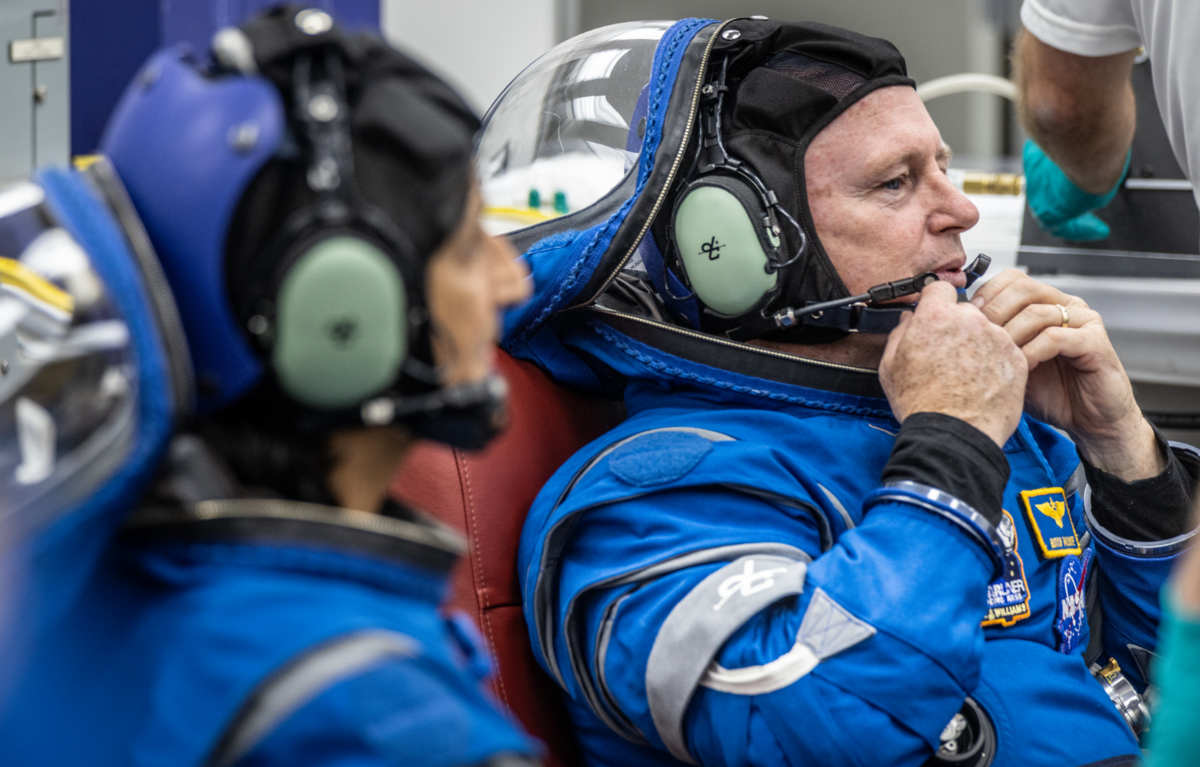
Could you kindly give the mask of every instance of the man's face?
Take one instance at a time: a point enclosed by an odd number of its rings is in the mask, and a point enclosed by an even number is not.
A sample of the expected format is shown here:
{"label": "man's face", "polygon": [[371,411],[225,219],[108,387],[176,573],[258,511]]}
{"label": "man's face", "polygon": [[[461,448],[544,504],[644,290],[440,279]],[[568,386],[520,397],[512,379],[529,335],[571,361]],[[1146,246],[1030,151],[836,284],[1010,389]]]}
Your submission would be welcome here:
{"label": "man's face", "polygon": [[848,109],[816,136],[805,154],[807,195],[816,230],[833,264],[851,294],[861,294],[874,285],[932,271],[958,288],[966,285],[961,269],[966,261],[959,235],[978,221],[978,210],[945,176],[950,153],[919,97],[910,87],[887,87],[872,93]]}
{"label": "man's face", "polygon": [[434,359],[440,370],[444,386],[481,381],[492,369],[494,346],[499,331],[499,314],[504,308],[529,298],[531,290],[527,269],[506,240],[486,234],[479,222],[481,197],[473,184],[463,219],[455,233],[431,258],[427,271],[427,298],[430,315]]}

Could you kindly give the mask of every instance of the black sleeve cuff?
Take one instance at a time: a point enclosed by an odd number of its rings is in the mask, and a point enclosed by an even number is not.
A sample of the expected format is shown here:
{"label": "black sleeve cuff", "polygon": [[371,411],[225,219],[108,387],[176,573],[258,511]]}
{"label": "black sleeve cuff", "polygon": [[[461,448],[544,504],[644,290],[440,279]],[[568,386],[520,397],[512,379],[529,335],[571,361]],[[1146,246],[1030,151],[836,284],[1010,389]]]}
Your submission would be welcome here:
{"label": "black sleeve cuff", "polygon": [[1127,483],[1115,476],[1094,467],[1081,457],[1088,485],[1091,489],[1091,512],[1096,522],[1112,534],[1132,541],[1147,542],[1167,540],[1190,531],[1192,502],[1200,470],[1200,464],[1194,454],[1171,449],[1163,435],[1155,428],[1158,447],[1167,460],[1167,468],[1157,476]]}
{"label": "black sleeve cuff", "polygon": [[945,414],[924,412],[911,415],[904,422],[882,477],[883,482],[907,480],[934,487],[956,497],[974,508],[994,525],[998,525],[1002,516],[1003,493],[1010,473],[1009,465],[1002,449],[985,434],[964,421]]}

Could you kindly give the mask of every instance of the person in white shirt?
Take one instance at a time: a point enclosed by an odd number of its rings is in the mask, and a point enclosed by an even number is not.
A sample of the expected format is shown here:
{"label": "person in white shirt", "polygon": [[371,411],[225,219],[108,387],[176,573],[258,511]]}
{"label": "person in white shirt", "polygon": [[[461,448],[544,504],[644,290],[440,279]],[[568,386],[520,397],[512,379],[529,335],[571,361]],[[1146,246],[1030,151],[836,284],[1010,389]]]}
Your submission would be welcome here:
{"label": "person in white shirt", "polygon": [[1156,99],[1176,158],[1189,179],[1200,179],[1200,84],[1195,78],[1200,72],[1200,3],[1195,0],[1024,0],[1020,16],[1025,29],[1015,42],[1014,59],[1021,119],[1032,139],[1025,147],[1027,194],[1034,215],[1045,230],[1070,240],[1100,240],[1108,236],[1108,226],[1091,213],[1109,203],[1128,170],[1129,150],[1135,127],[1135,103],[1129,75],[1141,47],[1150,58]]}
{"label": "person in white shirt", "polygon": [[[1020,16],[1026,31],[1018,37],[1014,52],[1021,118],[1032,139],[1025,147],[1028,198],[1042,227],[1071,239],[1103,239],[1108,227],[1090,212],[1111,200],[1127,171],[1129,150],[1135,127],[1135,104],[1129,76],[1140,47],[1150,59],[1154,91],[1177,162],[1193,183],[1200,179],[1200,34],[1200,0],[1024,0]],[[1194,763],[1200,744],[1197,707],[1200,694],[1200,548],[1192,548],[1175,573],[1174,584],[1164,591],[1164,612],[1158,649],[1164,654],[1154,664],[1158,701],[1149,738],[1148,767],[1173,767]]]}

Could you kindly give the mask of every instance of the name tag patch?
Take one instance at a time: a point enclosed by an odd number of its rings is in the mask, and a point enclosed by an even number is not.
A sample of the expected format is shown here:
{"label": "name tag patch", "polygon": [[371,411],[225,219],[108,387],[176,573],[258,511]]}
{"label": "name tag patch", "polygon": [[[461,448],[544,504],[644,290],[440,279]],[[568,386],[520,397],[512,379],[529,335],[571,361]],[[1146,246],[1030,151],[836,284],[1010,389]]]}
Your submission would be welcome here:
{"label": "name tag patch", "polygon": [[1017,533],[1014,519],[1006,510],[996,529],[1004,545],[1004,572],[987,586],[988,611],[981,625],[985,627],[990,626],[1012,626],[1018,621],[1029,617],[1031,613],[1029,605],[1029,589],[1022,561],[1017,551]]}
{"label": "name tag patch", "polygon": [[1079,538],[1069,512],[1065,494],[1062,488],[1045,488],[1041,489],[1021,491],[1020,497],[1035,537],[1041,556],[1047,559],[1060,558],[1081,553]]}
{"label": "name tag patch", "polygon": [[1081,557],[1072,554],[1064,557],[1060,565],[1058,581],[1058,605],[1055,629],[1059,639],[1059,651],[1063,653],[1071,653],[1079,647],[1087,627],[1085,603],[1085,589],[1086,577],[1092,554],[1090,549]]}

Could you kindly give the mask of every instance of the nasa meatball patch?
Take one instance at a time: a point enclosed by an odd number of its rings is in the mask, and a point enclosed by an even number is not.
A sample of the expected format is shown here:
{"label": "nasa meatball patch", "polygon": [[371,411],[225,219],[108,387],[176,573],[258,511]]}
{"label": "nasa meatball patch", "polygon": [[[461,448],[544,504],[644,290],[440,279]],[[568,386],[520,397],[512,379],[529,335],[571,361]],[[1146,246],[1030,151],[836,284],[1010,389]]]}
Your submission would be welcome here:
{"label": "nasa meatball patch", "polygon": [[1020,497],[1037,543],[1040,555],[1046,559],[1060,558],[1081,553],[1079,538],[1070,515],[1066,497],[1062,488],[1056,487],[1022,491]]}
{"label": "nasa meatball patch", "polygon": [[1070,653],[1076,650],[1080,645],[1087,627],[1085,604],[1085,585],[1087,572],[1092,553],[1090,549],[1081,557],[1074,555],[1069,555],[1063,558],[1059,568],[1057,595],[1058,603],[1055,630],[1058,637],[1058,650],[1063,653]]}

